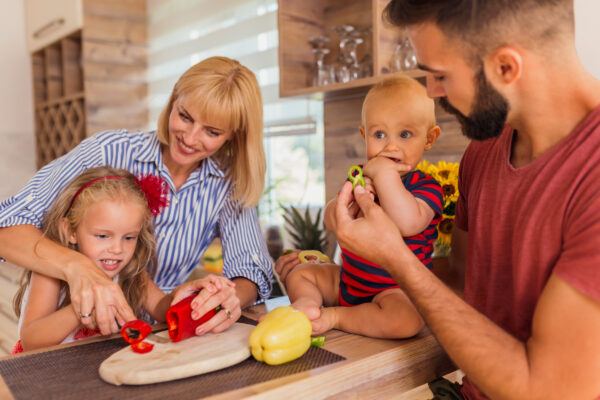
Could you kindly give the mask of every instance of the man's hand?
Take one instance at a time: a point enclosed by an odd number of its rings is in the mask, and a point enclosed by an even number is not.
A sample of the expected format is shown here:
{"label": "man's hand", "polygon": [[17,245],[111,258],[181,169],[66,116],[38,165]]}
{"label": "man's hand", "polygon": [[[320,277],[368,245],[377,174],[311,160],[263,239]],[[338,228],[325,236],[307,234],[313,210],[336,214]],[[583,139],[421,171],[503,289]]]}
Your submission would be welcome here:
{"label": "man's hand", "polygon": [[69,287],[71,300],[74,310],[81,320],[82,324],[91,329],[98,327],[104,336],[121,331],[117,324],[122,325],[128,321],[136,319],[135,315],[126,300],[118,284],[110,279],[90,261],[84,265],[79,263],[67,269],[66,276]]}
{"label": "man's hand", "polygon": [[[404,251],[408,251],[412,254],[407,248],[399,231],[395,224],[373,200],[371,193],[357,185],[352,196],[352,186],[351,182],[346,182],[338,196],[335,213],[337,225],[337,239],[341,246],[356,254],[369,260],[385,268],[391,264],[391,260],[398,257]],[[351,205],[353,201],[357,204],[364,216],[357,217]]]}

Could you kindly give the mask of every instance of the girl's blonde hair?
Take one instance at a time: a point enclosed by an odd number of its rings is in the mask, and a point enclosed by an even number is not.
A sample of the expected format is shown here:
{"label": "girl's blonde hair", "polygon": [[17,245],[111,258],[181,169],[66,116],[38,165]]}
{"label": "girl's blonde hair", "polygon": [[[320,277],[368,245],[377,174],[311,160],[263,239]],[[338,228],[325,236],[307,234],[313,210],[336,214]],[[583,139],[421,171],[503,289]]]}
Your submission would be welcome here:
{"label": "girl's blonde hair", "polygon": [[202,61],[188,69],[179,79],[175,85],[168,102],[159,117],[157,130],[159,141],[167,146],[169,142],[169,118],[175,102],[181,96],[186,96],[195,107],[194,111],[204,120],[224,121],[233,133],[232,139],[226,142],[215,155],[215,159],[220,163],[220,167],[227,170],[227,175],[234,187],[233,199],[238,199],[244,207],[252,207],[256,205],[263,193],[266,165],[263,143],[263,111],[261,94],[257,80],[253,73],[237,61],[223,57],[212,57]]}
{"label": "girl's blonde hair", "polygon": [[[88,169],[72,180],[57,197],[44,216],[42,224],[43,236],[62,245],[76,250],[76,245],[70,244],[68,238],[70,232],[75,232],[85,216],[85,212],[91,205],[104,201],[120,200],[139,204],[144,211],[144,216],[133,257],[127,265],[119,274],[119,284],[128,303],[139,318],[143,317],[142,302],[147,283],[144,273],[148,272],[150,277],[154,277],[157,261],[153,227],[153,217],[148,207],[147,198],[135,181],[135,176],[126,170],[105,166]],[[31,280],[31,271],[25,270],[22,275],[20,281],[20,286],[13,300],[13,307],[17,316],[21,314],[21,304],[25,291]],[[63,299],[58,307],[62,308],[70,303],[69,286],[62,280],[60,292]],[[85,185],[96,179],[110,176],[118,176],[124,179],[101,179],[89,185],[75,197],[76,193]],[[68,231],[64,229],[63,218],[66,222]]]}

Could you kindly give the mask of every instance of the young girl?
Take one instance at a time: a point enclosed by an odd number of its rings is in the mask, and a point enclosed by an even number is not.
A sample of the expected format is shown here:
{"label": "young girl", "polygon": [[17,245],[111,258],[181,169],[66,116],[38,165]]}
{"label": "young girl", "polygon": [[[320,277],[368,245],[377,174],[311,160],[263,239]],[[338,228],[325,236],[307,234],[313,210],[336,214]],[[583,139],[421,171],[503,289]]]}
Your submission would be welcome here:
{"label": "young girl", "polygon": [[[118,283],[130,305],[138,318],[144,318],[144,311],[157,321],[164,321],[166,311],[179,289],[166,296],[151,280],[156,267],[156,254],[152,219],[167,203],[164,197],[166,188],[161,179],[151,176],[137,178],[125,170],[108,167],[98,167],[86,170],[74,179],[59,195],[44,217],[42,227],[47,238],[78,251],[91,259],[93,263],[111,279]],[[21,279],[21,285],[14,299],[14,308],[19,320],[20,340],[12,353],[69,342],[99,333],[98,329],[90,330],[82,326],[80,319],[90,317],[77,314],[71,305],[68,287],[64,281],[26,270]]]}

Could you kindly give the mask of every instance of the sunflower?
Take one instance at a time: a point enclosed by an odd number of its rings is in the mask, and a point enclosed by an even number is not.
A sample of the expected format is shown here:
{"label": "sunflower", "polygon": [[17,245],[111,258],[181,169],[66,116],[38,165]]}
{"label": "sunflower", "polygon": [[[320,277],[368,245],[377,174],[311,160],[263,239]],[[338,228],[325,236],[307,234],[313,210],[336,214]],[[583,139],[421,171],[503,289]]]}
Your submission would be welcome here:
{"label": "sunflower", "polygon": [[445,201],[450,198],[457,197],[458,191],[458,185],[456,179],[448,178],[444,178],[440,176],[437,180],[440,185],[441,186],[444,200]]}
{"label": "sunflower", "polygon": [[439,161],[437,165],[437,175],[442,179],[449,179],[453,180],[458,178],[458,174],[459,164],[455,162],[454,163],[450,163],[443,161]]}
{"label": "sunflower", "polygon": [[452,232],[454,225],[454,215],[448,215],[444,214],[441,222],[437,225],[438,237],[437,241],[444,246],[449,246],[451,242],[451,238]]}
{"label": "sunflower", "polygon": [[439,161],[437,165],[424,160],[418,164],[417,168],[431,176],[439,183],[442,189],[443,197],[443,216],[442,221],[437,225],[438,237],[435,244],[436,248],[441,249],[449,250],[451,240],[451,236],[454,225],[454,218],[456,205],[459,195],[458,186],[459,162],[450,163],[445,161]]}
{"label": "sunflower", "polygon": [[417,165],[417,169],[422,171],[431,176],[437,179],[436,177],[437,175],[437,167],[433,164],[425,160],[423,160]]}

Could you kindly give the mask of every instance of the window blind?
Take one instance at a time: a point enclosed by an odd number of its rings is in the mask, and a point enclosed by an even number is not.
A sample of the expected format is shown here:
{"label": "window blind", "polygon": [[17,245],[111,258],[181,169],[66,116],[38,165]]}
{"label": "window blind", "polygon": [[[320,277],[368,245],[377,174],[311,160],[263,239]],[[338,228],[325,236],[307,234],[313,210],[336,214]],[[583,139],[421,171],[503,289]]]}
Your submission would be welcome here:
{"label": "window blind", "polygon": [[279,81],[277,19],[277,0],[229,0],[225,1],[193,0],[148,0],[148,35],[149,41],[148,68],[150,125],[154,126],[176,80],[190,66],[208,57],[218,55],[236,59],[255,73],[261,88],[264,106],[265,136],[315,133],[322,109],[321,101],[308,99],[279,99]]}

